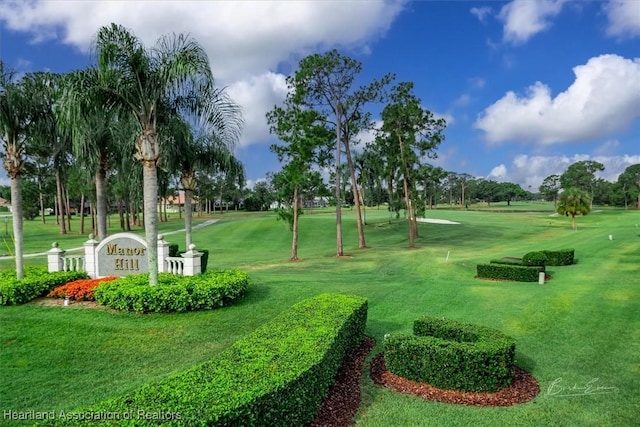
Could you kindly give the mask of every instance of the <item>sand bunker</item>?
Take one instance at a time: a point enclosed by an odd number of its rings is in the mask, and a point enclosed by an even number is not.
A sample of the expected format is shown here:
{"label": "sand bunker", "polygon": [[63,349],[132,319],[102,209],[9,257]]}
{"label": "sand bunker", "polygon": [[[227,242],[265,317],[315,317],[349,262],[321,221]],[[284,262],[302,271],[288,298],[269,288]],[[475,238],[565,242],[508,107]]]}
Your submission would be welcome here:
{"label": "sand bunker", "polygon": [[446,220],[439,219],[425,218],[417,218],[416,220],[419,222],[431,223],[442,224],[459,224],[461,223],[457,222]]}

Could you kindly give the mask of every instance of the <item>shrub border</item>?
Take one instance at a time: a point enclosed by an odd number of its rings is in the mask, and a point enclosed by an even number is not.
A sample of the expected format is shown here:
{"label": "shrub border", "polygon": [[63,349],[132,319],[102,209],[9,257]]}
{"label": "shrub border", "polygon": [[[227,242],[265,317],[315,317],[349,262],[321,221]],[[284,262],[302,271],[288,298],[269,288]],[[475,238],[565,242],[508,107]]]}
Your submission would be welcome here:
{"label": "shrub border", "polygon": [[[300,302],[274,319],[235,343],[229,348],[203,364],[144,386],[125,395],[107,400],[90,408],[66,413],[67,419],[57,419],[55,425],[95,425],[95,420],[83,419],[81,414],[133,414],[131,425],[141,426],[164,425],[185,425],[189,424],[225,426],[277,426],[306,425],[312,420],[325,397],[346,355],[358,348],[363,338],[367,314],[367,299],[348,295],[324,294]],[[160,413],[167,415],[162,421],[136,418],[136,414]]]}

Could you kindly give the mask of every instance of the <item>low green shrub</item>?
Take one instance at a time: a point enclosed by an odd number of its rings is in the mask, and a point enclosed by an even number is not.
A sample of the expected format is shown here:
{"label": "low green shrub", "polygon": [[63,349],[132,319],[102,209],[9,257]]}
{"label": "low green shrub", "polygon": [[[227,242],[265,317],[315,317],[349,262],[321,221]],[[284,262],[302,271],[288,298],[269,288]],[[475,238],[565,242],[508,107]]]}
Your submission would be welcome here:
{"label": "low green shrub", "polygon": [[529,266],[544,266],[547,260],[547,256],[543,252],[539,251],[533,251],[529,252],[523,256],[522,261],[523,264]]}
{"label": "low green shrub", "polygon": [[87,273],[83,271],[49,272],[43,267],[28,267],[24,269],[24,276],[22,280],[17,280],[15,276],[15,271],[9,270],[0,272],[0,305],[9,305],[22,304],[30,301],[35,298],[42,296],[59,286],[61,286],[71,281],[88,278]]}
{"label": "low green shrub", "polygon": [[554,251],[547,250],[541,251],[546,255],[547,259],[546,265],[555,266],[563,266],[570,265],[574,264],[575,260],[575,249],[563,249]]}
{"label": "low green shrub", "polygon": [[244,272],[239,270],[221,270],[208,272],[193,276],[179,276],[161,272],[158,277],[158,285],[149,287],[148,274],[132,275],[120,278],[114,281],[102,284],[95,288],[94,293],[95,300],[101,304],[120,310],[126,310],[140,312],[180,312],[216,308],[230,305],[245,294],[249,283],[248,275]]}
{"label": "low green shrub", "polygon": [[477,278],[484,278],[528,282],[534,282],[538,281],[540,272],[545,272],[545,266],[528,266],[510,265],[493,263],[491,264],[477,264]]}
{"label": "low green shrub", "polygon": [[[363,337],[367,314],[367,299],[353,296],[324,294],[297,304],[203,364],[146,385],[122,396],[109,399],[90,408],[66,413],[67,419],[56,419],[52,425],[94,425],[97,421],[82,419],[81,414],[130,414],[130,420],[121,419],[109,422],[114,425],[156,426],[160,424],[170,426],[305,426],[312,420],[325,397],[346,355],[358,347]],[[154,414],[161,414],[165,419],[145,419]]]}
{"label": "low green shrub", "polygon": [[384,346],[385,362],[388,370],[397,375],[416,381],[429,383],[437,388],[479,392],[493,392],[510,385],[513,379],[515,348],[515,340],[494,329],[471,324],[425,316],[414,322],[414,335],[392,335],[385,337]]}

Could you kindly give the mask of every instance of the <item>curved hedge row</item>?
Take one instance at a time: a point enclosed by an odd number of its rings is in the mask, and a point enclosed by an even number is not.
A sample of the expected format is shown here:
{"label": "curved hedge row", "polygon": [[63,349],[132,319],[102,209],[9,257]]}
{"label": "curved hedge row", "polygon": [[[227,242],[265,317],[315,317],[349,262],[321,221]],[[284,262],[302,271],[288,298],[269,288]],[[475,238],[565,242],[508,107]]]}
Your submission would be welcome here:
{"label": "curved hedge row", "polygon": [[513,379],[515,348],[515,340],[494,329],[455,321],[426,316],[414,321],[414,335],[392,335],[385,338],[384,345],[385,361],[388,370],[397,375],[416,381],[429,383],[437,388],[479,392],[493,392],[510,385]]}
{"label": "curved hedge row", "polygon": [[149,287],[148,274],[134,275],[123,277],[111,282],[104,283],[95,288],[94,293],[95,300],[99,303],[115,309],[142,312],[178,312],[211,309],[229,305],[245,294],[249,283],[249,277],[245,272],[238,270],[216,270],[193,276],[181,276],[164,273],[159,274],[159,285]]}
{"label": "curved hedge row", "polygon": [[63,285],[70,281],[88,278],[87,273],[83,271],[49,272],[43,267],[28,267],[24,269],[24,277],[21,281],[16,279],[14,270],[9,270],[0,272],[0,305],[9,305],[22,304],[30,301],[35,298],[42,296],[59,286]]}
{"label": "curved hedge row", "polygon": [[[84,410],[65,413],[65,419],[58,418],[52,425],[111,425],[152,426],[161,424],[171,426],[197,425],[234,426],[304,426],[312,420],[323,401],[346,355],[358,347],[363,337],[367,314],[367,299],[353,296],[324,294],[301,302],[237,342],[208,362],[142,387],[123,396],[110,399]],[[95,414],[115,414],[116,418],[99,422],[90,418]],[[162,414],[162,419],[144,418],[154,414]]]}

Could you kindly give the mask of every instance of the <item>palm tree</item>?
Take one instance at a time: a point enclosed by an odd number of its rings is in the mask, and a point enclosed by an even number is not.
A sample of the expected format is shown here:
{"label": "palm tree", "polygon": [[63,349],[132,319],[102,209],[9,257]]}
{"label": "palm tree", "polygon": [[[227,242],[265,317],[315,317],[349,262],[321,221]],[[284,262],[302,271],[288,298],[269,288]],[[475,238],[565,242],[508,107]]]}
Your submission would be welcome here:
{"label": "palm tree", "polygon": [[72,145],[73,153],[84,168],[92,174],[95,183],[96,205],[96,229],[98,240],[104,239],[107,235],[107,209],[106,192],[107,173],[117,162],[119,157],[123,155],[122,138],[116,138],[115,133],[122,128],[130,130],[133,117],[128,111],[121,109],[109,102],[109,94],[100,88],[99,74],[95,68],[72,72],[67,76],[65,92],[61,104],[59,119],[61,125],[70,131],[72,138]]}
{"label": "palm tree", "polygon": [[114,102],[122,106],[136,117],[139,127],[135,145],[135,156],[143,165],[143,184],[145,235],[148,244],[149,284],[155,286],[158,282],[157,246],[157,166],[161,156],[158,131],[159,113],[162,103],[167,102],[178,110],[183,109],[197,112],[202,106],[193,101],[199,99],[196,95],[210,91],[213,86],[213,79],[208,58],[203,48],[194,40],[182,34],[161,37],[153,48],[146,48],[138,38],[122,26],[112,24],[99,30],[96,43],[99,76],[102,88],[111,95]]}
{"label": "palm tree", "polygon": [[577,227],[575,216],[579,215],[587,215],[591,209],[591,200],[586,192],[577,188],[573,187],[563,191],[560,197],[557,209],[558,214],[572,217],[572,229],[576,231]]}
{"label": "palm tree", "polygon": [[3,62],[0,59],[0,138],[3,150],[4,167],[10,179],[15,258],[17,279],[22,279],[24,275],[23,264],[23,229],[22,194],[20,180],[25,161],[26,135],[30,110],[30,98],[25,92],[24,87],[14,80],[15,75],[12,71],[5,69]]}
{"label": "palm tree", "polygon": [[165,138],[163,146],[164,158],[163,164],[169,170],[180,174],[180,185],[184,191],[185,203],[185,215],[186,245],[187,251],[192,242],[192,209],[191,202],[196,186],[198,172],[212,173],[221,172],[230,172],[232,168],[242,169],[242,163],[234,157],[232,150],[236,143],[239,133],[239,126],[241,122],[239,118],[239,110],[227,97],[219,97],[219,109],[223,110],[223,116],[228,116],[228,120],[223,118],[217,126],[214,122],[205,123],[204,127],[191,126],[184,120],[177,116],[169,123],[167,134],[171,138]]}

